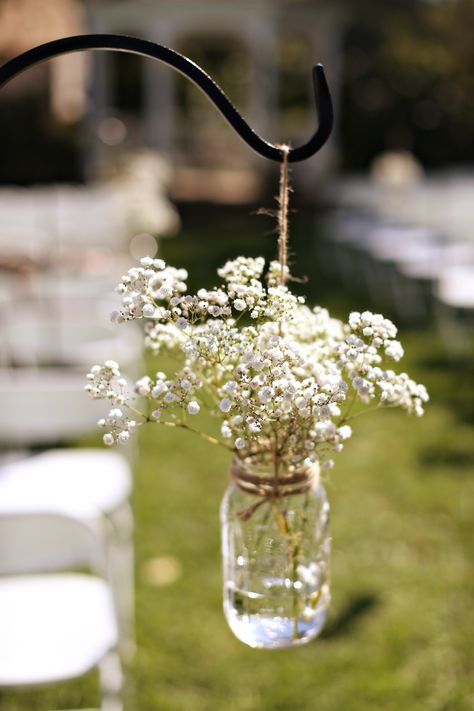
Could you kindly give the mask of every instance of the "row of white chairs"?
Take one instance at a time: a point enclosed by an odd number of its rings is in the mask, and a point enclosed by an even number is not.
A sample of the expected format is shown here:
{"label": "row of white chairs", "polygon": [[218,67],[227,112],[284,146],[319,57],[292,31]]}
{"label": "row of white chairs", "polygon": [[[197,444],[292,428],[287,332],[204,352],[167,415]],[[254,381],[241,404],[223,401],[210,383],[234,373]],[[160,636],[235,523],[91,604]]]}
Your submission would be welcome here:
{"label": "row of white chairs", "polygon": [[61,279],[56,283],[53,278],[46,291],[30,289],[31,293],[25,295],[25,288],[21,297],[15,294],[15,289],[7,283],[0,293],[0,366],[38,366],[51,364],[63,366],[87,366],[94,360],[111,358],[128,364],[141,355],[141,339],[137,328],[119,328],[110,322],[110,313],[119,306],[120,300],[114,297],[113,283],[101,281],[95,285],[88,278]]}
{"label": "row of white chairs", "polygon": [[169,169],[158,155],[150,153],[128,157],[126,170],[113,180],[82,185],[66,185],[62,184],[28,187],[9,187],[0,189],[0,249],[2,253],[44,260],[61,247],[84,249],[102,247],[117,251],[126,248],[131,237],[138,233],[164,234],[175,233],[179,222],[175,209],[166,197]]}
{"label": "row of white chairs", "polygon": [[[143,341],[140,329],[136,324],[128,324],[124,327],[113,325],[109,317],[112,307],[118,304],[98,295],[106,288],[102,280],[92,286],[87,279],[78,276],[72,280],[62,279],[46,284],[37,299],[26,297],[16,300],[8,289],[0,301],[0,438],[0,447],[15,447],[48,446],[96,433],[96,421],[106,414],[106,405],[89,399],[84,392],[85,376],[92,365],[110,359],[116,360],[132,378],[141,370]],[[86,296],[89,286],[93,295]]]}
{"label": "row of white chairs", "polygon": [[19,688],[59,682],[78,677],[97,667],[100,673],[101,711],[120,711],[122,703],[123,662],[129,659],[134,647],[133,618],[133,519],[129,502],[131,487],[130,467],[125,457],[115,452],[89,449],[49,450],[36,456],[11,458],[0,463],[0,688]]}
{"label": "row of white chairs", "polygon": [[474,313],[474,242],[450,240],[430,228],[417,227],[386,220],[369,213],[351,209],[338,209],[330,214],[324,225],[325,247],[330,253],[326,255],[327,263],[337,270],[348,288],[356,287],[369,293],[373,302],[396,313],[400,323],[424,321],[431,312],[435,313],[448,349],[455,349],[464,345],[466,316]]}
{"label": "row of white chairs", "polygon": [[[117,239],[125,250],[132,234],[144,231],[161,232],[175,224],[175,215],[165,201],[157,202],[155,193],[161,194],[161,183],[134,175],[130,182],[81,190],[70,188],[0,192],[0,243],[2,276],[0,298],[0,448],[49,447],[96,432],[96,421],[105,414],[104,404],[92,401],[84,394],[85,374],[94,362],[116,359],[132,377],[139,368],[142,354],[142,338],[134,328],[118,329],[110,324],[108,315],[118,304],[112,293],[126,257],[117,257]],[[50,449],[36,456],[18,455],[0,460],[0,688],[39,685],[80,676],[96,666],[100,669],[101,711],[118,711],[121,707],[122,665],[134,650],[133,617],[134,598],[133,553],[133,518],[130,506],[131,478],[129,459],[115,452],[89,449]],[[137,211],[137,199],[146,194],[154,210],[144,225],[142,203]],[[141,195],[130,198],[131,182]]]}

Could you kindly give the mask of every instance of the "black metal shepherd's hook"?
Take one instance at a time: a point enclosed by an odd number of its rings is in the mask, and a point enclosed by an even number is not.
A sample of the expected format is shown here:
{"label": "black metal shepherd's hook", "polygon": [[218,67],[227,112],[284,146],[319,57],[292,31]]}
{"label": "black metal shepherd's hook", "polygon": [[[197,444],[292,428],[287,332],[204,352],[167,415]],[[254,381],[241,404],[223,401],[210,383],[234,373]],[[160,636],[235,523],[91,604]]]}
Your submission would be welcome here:
{"label": "black metal shepherd's hook", "polygon": [[[278,162],[282,162],[283,154],[281,148],[262,139],[245,121],[219,86],[196,64],[186,57],[171,49],[149,41],[128,36],[108,34],[89,34],[63,38],[43,44],[21,54],[0,67],[0,88],[29,67],[53,57],[68,53],[86,50],[117,50],[156,59],[173,67],[193,81],[211,100],[241,137],[251,148],[264,157]],[[306,144],[290,150],[288,154],[289,162],[303,161],[318,152],[330,136],[333,124],[333,113],[331,97],[322,65],[318,64],[313,69],[313,81],[319,124],[317,131]]]}

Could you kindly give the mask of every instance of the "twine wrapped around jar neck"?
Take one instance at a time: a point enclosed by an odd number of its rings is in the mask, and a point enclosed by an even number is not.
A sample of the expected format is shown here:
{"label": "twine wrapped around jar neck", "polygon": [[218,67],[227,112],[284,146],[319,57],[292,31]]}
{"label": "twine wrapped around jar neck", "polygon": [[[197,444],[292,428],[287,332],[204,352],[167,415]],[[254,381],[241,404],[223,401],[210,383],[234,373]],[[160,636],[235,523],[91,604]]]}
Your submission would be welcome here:
{"label": "twine wrapped around jar neck", "polygon": [[231,466],[231,476],[235,484],[243,491],[249,494],[260,497],[260,501],[240,511],[238,515],[241,520],[248,520],[257,508],[266,502],[284,497],[307,493],[319,479],[319,466],[315,464],[295,471],[290,474],[282,476],[260,475],[253,473],[247,463],[238,457],[234,457]]}

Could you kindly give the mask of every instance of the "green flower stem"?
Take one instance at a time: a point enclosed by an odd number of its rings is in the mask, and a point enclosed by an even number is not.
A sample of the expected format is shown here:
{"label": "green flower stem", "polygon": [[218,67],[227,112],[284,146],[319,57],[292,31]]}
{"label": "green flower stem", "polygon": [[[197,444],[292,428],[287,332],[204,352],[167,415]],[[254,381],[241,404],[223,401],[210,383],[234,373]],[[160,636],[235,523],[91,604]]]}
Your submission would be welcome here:
{"label": "green flower stem", "polygon": [[125,405],[131,412],[137,416],[142,417],[147,422],[149,418],[146,415],[146,414],[142,412],[133,406],[127,403]]}
{"label": "green flower stem", "polygon": [[[293,637],[295,640],[299,639],[298,620],[299,622],[299,593],[296,584],[298,579],[297,572],[298,567],[301,541],[302,536],[301,532],[296,532],[292,531],[288,521],[287,511],[281,497],[276,494],[272,502],[272,508],[280,533],[285,537],[288,565],[292,587],[292,609]],[[274,479],[276,490],[278,486],[279,463],[277,455],[275,457],[274,467],[275,475]]]}
{"label": "green flower stem", "polygon": [[195,434],[199,436],[206,441],[212,444],[218,445],[224,448],[229,451],[234,451],[233,448],[225,444],[216,438],[211,436],[206,433],[199,430],[193,428],[184,422],[156,421],[156,424],[174,428],[178,428],[186,430]]}
{"label": "green flower stem", "polygon": [[352,397],[349,403],[345,412],[338,422],[338,426],[340,426],[346,422],[354,405],[356,400],[357,392],[354,390],[352,394]]}
{"label": "green flower stem", "polygon": [[298,623],[299,619],[299,603],[300,603],[298,590],[296,589],[298,561],[300,548],[299,542],[293,546],[292,553],[292,585],[293,615],[293,637],[296,641],[299,637]]}
{"label": "green flower stem", "polygon": [[298,567],[302,536],[302,532],[296,532],[292,531],[288,523],[286,511],[280,509],[280,514],[283,515],[285,523],[286,542],[288,562],[290,571],[290,577],[292,585],[292,608],[293,638],[296,640],[300,638],[298,627],[300,602],[298,590],[296,584],[298,577],[297,571]]}

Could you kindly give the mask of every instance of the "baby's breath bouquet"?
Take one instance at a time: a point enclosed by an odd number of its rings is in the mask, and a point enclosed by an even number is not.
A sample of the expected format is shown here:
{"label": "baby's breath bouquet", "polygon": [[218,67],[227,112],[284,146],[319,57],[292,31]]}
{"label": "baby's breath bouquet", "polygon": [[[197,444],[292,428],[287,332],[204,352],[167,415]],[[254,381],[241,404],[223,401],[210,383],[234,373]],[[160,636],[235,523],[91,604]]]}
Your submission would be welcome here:
{"label": "baby's breath bouquet", "polygon": [[[236,258],[219,269],[220,285],[188,294],[186,270],[166,265],[163,260],[145,257],[123,277],[117,291],[122,295],[122,307],[111,315],[116,324],[134,320],[144,321],[145,346],[155,354],[171,354],[176,364],[172,372],[156,372],[130,384],[113,360],[91,367],[86,388],[91,398],[109,401],[110,412],[97,424],[106,431],[102,437],[106,446],[127,442],[139,426],[149,423],[191,431],[232,453],[231,482],[222,505],[225,600],[224,607],[229,624],[239,639],[255,647],[279,647],[302,643],[314,637],[323,626],[329,601],[328,559],[329,555],[328,506],[319,472],[334,467],[334,458],[352,435],[351,420],[367,409],[399,407],[420,417],[428,397],[425,387],[413,381],[405,372],[398,373],[389,366],[404,356],[395,325],[380,314],[352,312],[346,323],[331,317],[324,307],[308,308],[303,297],[294,295],[287,284],[289,275],[286,260],[286,217],[288,190],[285,184],[280,195],[279,259],[266,266],[264,258]],[[217,433],[201,430],[199,411],[205,410],[217,419]]]}
{"label": "baby's breath bouquet", "polygon": [[[176,371],[143,376],[131,386],[113,360],[91,367],[86,388],[91,398],[108,400],[112,406],[107,416],[97,424],[107,430],[103,437],[105,445],[127,442],[138,425],[148,422],[191,430],[229,449],[241,460],[251,459],[254,465],[265,465],[271,460],[274,466],[288,474],[303,466],[319,465],[330,469],[334,464],[333,455],[341,450],[352,433],[350,423],[356,402],[379,408],[396,406],[421,416],[428,397],[425,387],[414,382],[405,372],[397,373],[385,363],[400,360],[404,354],[393,323],[379,314],[351,312],[347,324],[331,317],[326,309],[306,307],[304,297],[294,295],[280,279],[281,263],[272,261],[265,275],[265,259],[240,257],[225,264],[218,272],[224,283],[212,290],[200,289],[195,295],[187,294],[186,271],[168,266],[160,259],[144,258],[123,277],[117,291],[122,294],[122,308],[111,315],[114,322],[145,320],[145,346],[156,355],[165,352],[176,358]],[[220,420],[220,438],[208,435],[189,424],[203,407]],[[146,408],[138,403],[145,398]]]}

